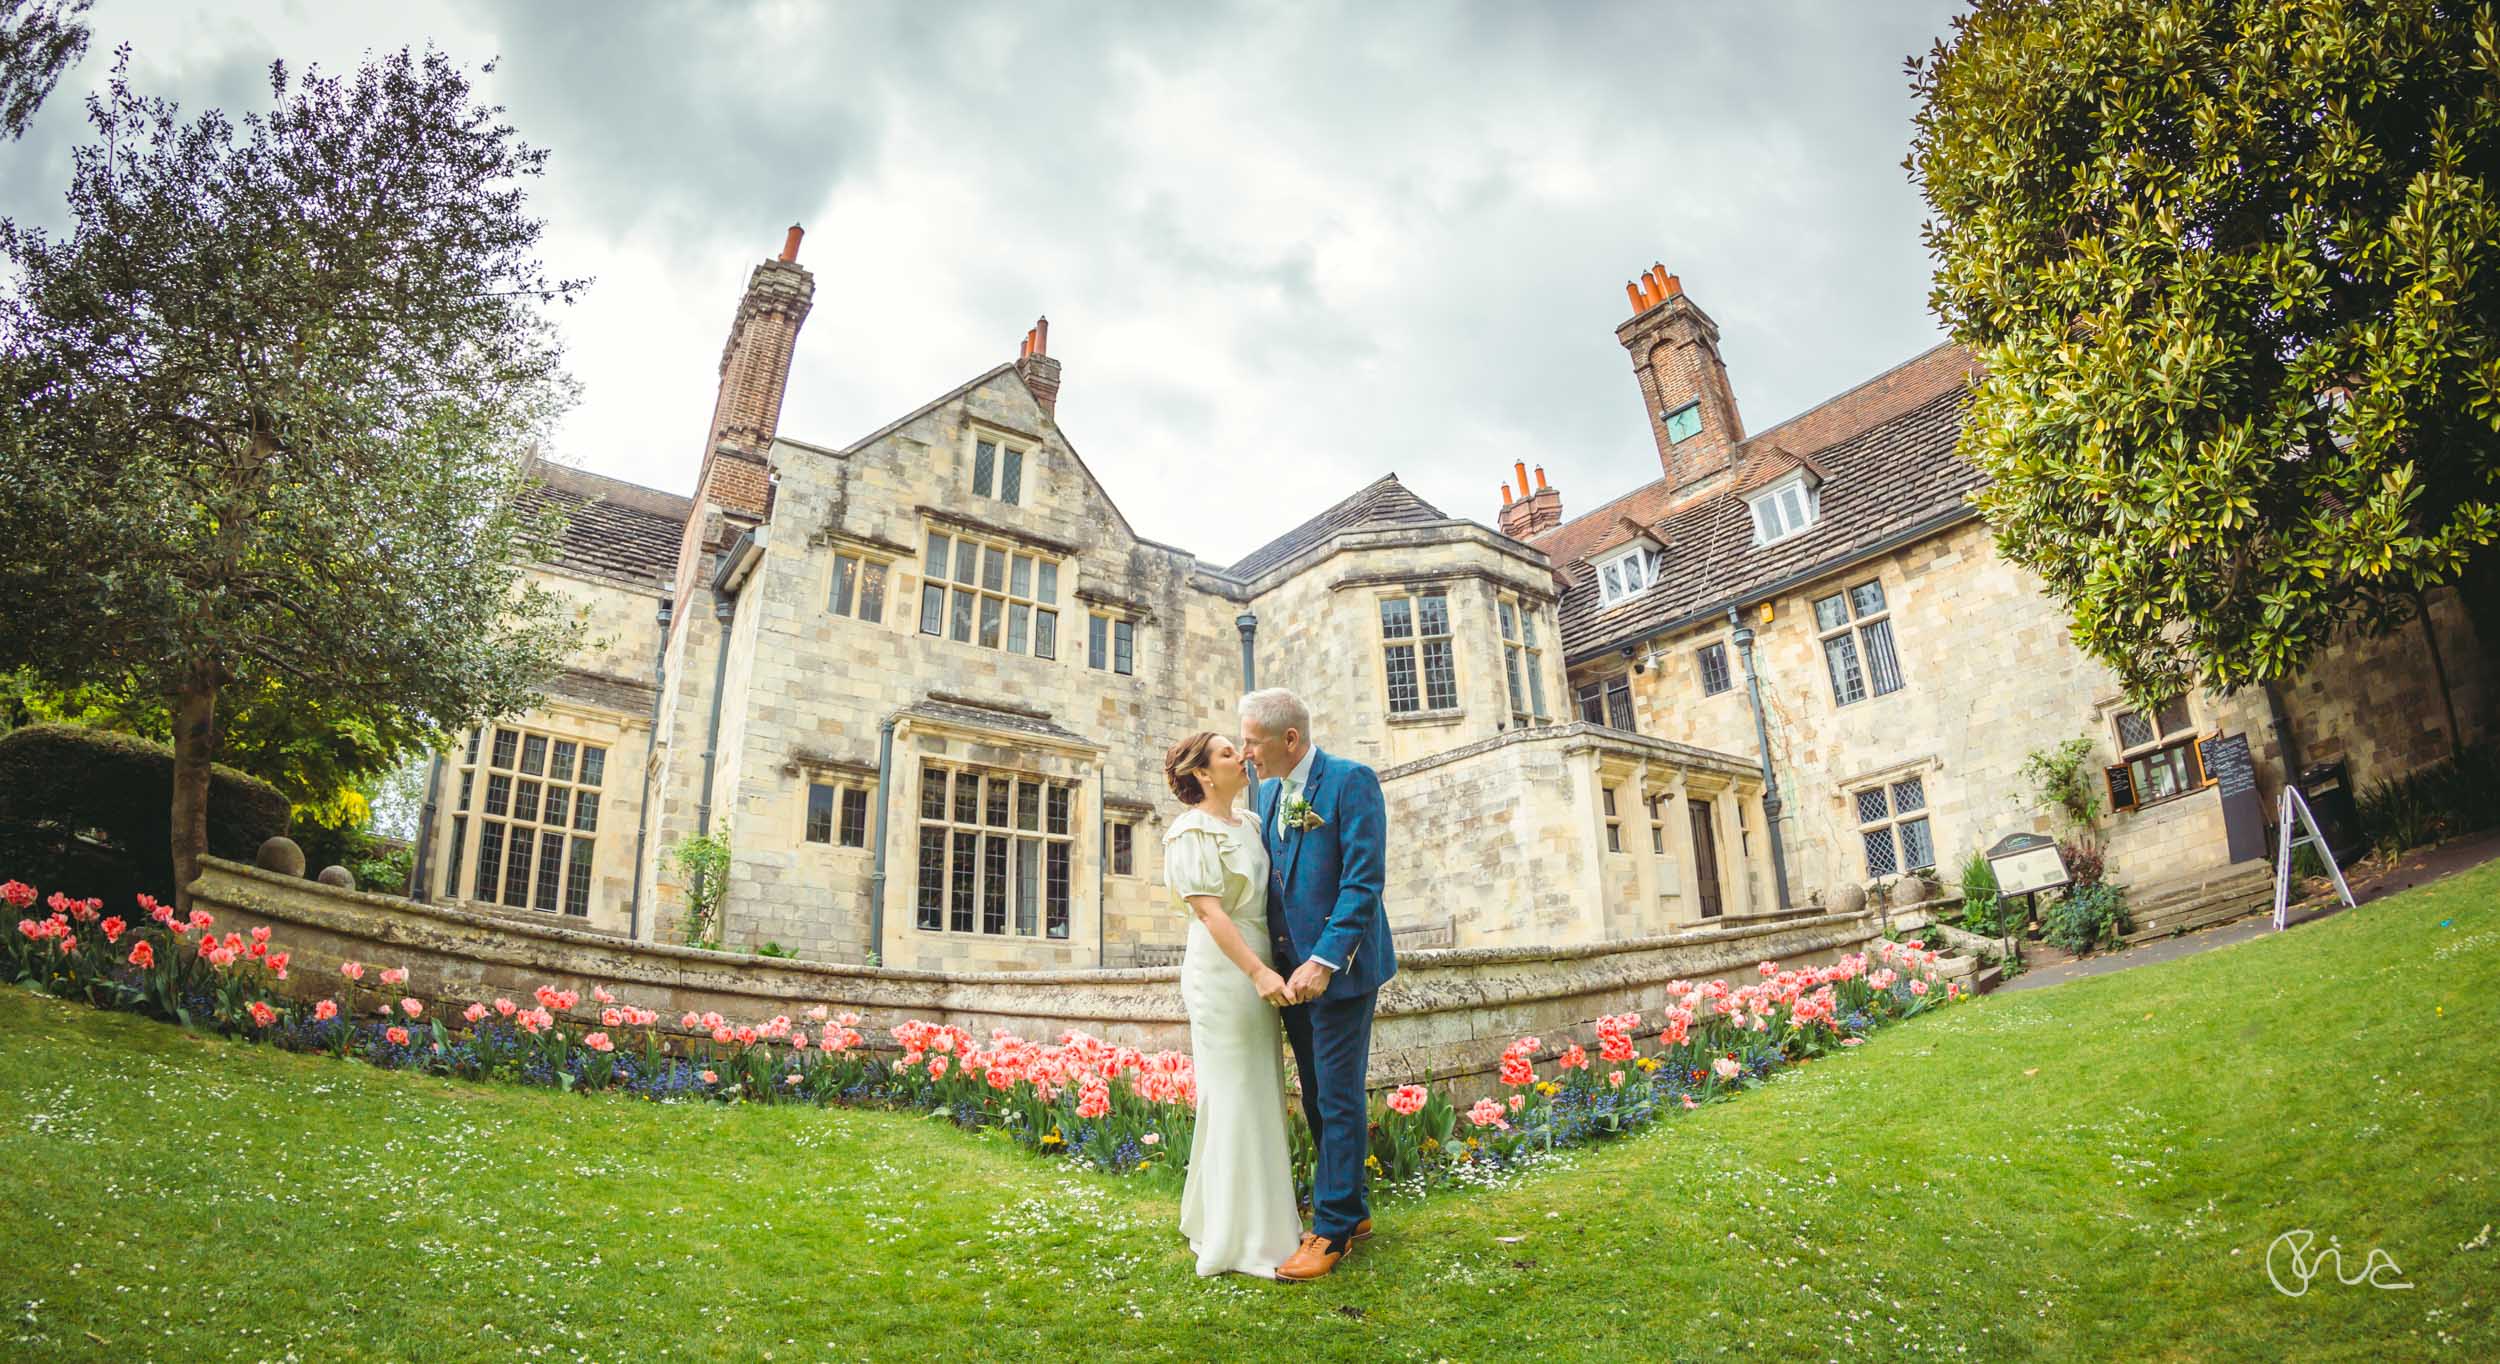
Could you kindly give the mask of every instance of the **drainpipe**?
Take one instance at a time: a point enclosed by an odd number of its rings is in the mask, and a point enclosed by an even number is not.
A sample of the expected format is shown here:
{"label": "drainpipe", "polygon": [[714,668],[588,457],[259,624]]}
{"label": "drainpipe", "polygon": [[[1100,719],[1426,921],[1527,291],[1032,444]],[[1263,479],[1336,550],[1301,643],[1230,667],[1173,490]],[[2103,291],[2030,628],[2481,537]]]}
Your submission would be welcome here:
{"label": "drainpipe", "polygon": [[421,902],[428,900],[427,879],[430,846],[438,805],[438,788],[443,763],[440,753],[436,752],[431,757],[416,842],[408,897]]}
{"label": "drainpipe", "polygon": [[1235,620],[1240,635],[1242,684],[1244,692],[1257,690],[1255,665],[1254,642],[1258,618],[1246,608]]}
{"label": "drainpipe", "polygon": [[877,801],[875,819],[875,845],[870,898],[870,952],[881,962],[883,906],[887,877],[888,810],[893,778],[892,748],[896,721],[889,715],[880,726]]}
{"label": "drainpipe", "polygon": [[1765,790],[1763,807],[1774,871],[1776,904],[1784,912],[1791,904],[1780,822],[1782,809],[1767,731],[1767,724],[1754,652],[1755,632],[1742,624],[1739,610],[1732,605],[1728,612],[1729,623],[1735,627],[1733,637],[1744,663],[1757,735]]}
{"label": "drainpipe", "polygon": [[652,773],[655,766],[659,723],[666,684],[666,658],[673,613],[673,598],[662,596],[655,616],[660,633],[654,661],[655,693],[650,720],[650,736],[647,742],[635,842],[633,883],[629,898],[629,941],[639,942],[639,902],[644,883],[643,872],[650,818]]}
{"label": "drainpipe", "polygon": [[759,527],[745,531],[725,553],[712,584],[715,615],[721,627],[722,639],[718,656],[703,759],[703,768],[698,805],[698,835],[709,833],[718,734],[724,699],[725,681],[739,588],[762,549],[764,531]]}

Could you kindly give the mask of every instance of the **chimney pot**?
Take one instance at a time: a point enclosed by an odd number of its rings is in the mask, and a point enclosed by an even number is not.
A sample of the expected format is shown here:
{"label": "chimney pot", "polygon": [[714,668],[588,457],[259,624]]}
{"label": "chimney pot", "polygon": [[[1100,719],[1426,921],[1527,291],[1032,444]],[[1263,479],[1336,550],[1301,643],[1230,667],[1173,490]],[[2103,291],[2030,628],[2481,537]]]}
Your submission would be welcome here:
{"label": "chimney pot", "polygon": [[1048,326],[1047,317],[1043,316],[1036,322],[1034,354],[1047,355]]}
{"label": "chimney pot", "polygon": [[1663,278],[1663,289],[1668,297],[1680,296],[1682,292],[1679,275],[1667,274]]}
{"label": "chimney pot", "polygon": [[1639,286],[1628,280],[1625,285],[1628,300],[1635,314],[1645,310],[1645,304]]}
{"label": "chimney pot", "polygon": [[1519,494],[1523,497],[1527,495],[1529,491],[1527,466],[1524,461],[1516,461],[1514,469]]}
{"label": "chimney pot", "polygon": [[786,263],[795,263],[803,237],[803,228],[795,223],[789,227],[779,259]]}
{"label": "chimney pot", "polygon": [[1535,477],[1536,489],[1541,492],[1547,489],[1547,481],[1541,465],[1535,468]]}
{"label": "chimney pot", "polygon": [[1506,509],[1512,504],[1513,496],[1509,483],[1505,482],[1500,487],[1503,505]]}

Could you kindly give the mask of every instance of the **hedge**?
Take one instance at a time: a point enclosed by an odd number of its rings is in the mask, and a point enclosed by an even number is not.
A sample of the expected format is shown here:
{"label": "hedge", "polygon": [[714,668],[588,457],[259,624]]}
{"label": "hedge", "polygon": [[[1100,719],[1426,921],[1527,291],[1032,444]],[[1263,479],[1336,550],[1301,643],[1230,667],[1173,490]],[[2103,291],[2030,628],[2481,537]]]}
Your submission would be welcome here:
{"label": "hedge", "polygon": [[[171,901],[175,890],[171,848],[174,755],[170,746],[122,733],[61,724],[40,724],[0,734],[0,879],[19,879],[47,890],[80,886],[122,908],[140,891]],[[273,785],[235,769],[215,764],[208,793],[207,852],[250,862],[263,841],[289,830],[290,804]]]}

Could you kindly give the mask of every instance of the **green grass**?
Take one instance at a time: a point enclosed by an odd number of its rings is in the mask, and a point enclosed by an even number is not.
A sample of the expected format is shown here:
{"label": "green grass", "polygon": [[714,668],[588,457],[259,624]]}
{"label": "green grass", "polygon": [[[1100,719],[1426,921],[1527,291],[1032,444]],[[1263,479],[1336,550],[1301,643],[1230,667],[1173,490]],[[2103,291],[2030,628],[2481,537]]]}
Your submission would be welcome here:
{"label": "green grass", "polygon": [[[890,1113],[638,1104],[415,1077],[229,1043],[15,991],[0,992],[0,1127],[20,1133],[0,1210],[0,1355],[36,1359],[956,1359],[1129,1357],[1311,1359],[2488,1359],[2500,1357],[2500,1239],[2464,1249],[2500,1212],[2500,1113],[2492,1030],[2500,988],[2500,863],[2296,931],[2185,959],[1948,1009],[1628,1141],[1582,1153],[1498,1188],[1381,1206],[1381,1234],[1330,1280],[1304,1287],[1194,1278],[1168,1193],[1063,1168],[943,1125]],[[2296,1227],[2339,1238],[2355,1273],[2371,1246],[2394,1257],[2408,1292],[2318,1280],[2298,1299],[2268,1286],[2268,1243]]]}

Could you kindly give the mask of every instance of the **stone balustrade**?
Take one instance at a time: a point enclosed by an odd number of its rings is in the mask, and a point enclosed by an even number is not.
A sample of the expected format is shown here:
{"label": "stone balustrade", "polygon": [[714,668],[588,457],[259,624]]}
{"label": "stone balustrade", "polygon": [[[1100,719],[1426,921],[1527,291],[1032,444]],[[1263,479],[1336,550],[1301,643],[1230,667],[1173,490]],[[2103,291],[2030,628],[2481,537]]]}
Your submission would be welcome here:
{"label": "stone balustrade", "polygon": [[[344,960],[410,969],[406,993],[427,1001],[433,1017],[501,996],[525,1003],[541,983],[578,990],[587,1009],[592,985],[606,985],[625,1002],[658,1010],[669,1028],[682,1013],[714,1011],[742,1022],[818,1006],[858,1013],[871,1046],[891,1047],[887,1028],[909,1018],[956,1024],[980,1036],[1001,1026],[1028,1038],[1053,1039],[1070,1027],[1140,1049],[1188,1049],[1188,1031],[1174,967],[1028,972],[940,972],[767,958],[627,940],[565,926],[559,919],[533,923],[328,886],[217,858],[206,858],[191,897],[226,931],[266,924],[291,957],[291,982],[307,999],[336,994]],[[1859,912],[1733,923],[1631,941],[1560,948],[1421,949],[1401,954],[1400,973],[1382,993],[1371,1059],[1372,1085],[1490,1076],[1503,1046],[1520,1035],[1588,1042],[1597,1018],[1632,1010],[1657,1019],[1671,980],[1749,976],[1759,961],[1816,966],[1862,948],[1876,933],[1870,916]]]}

